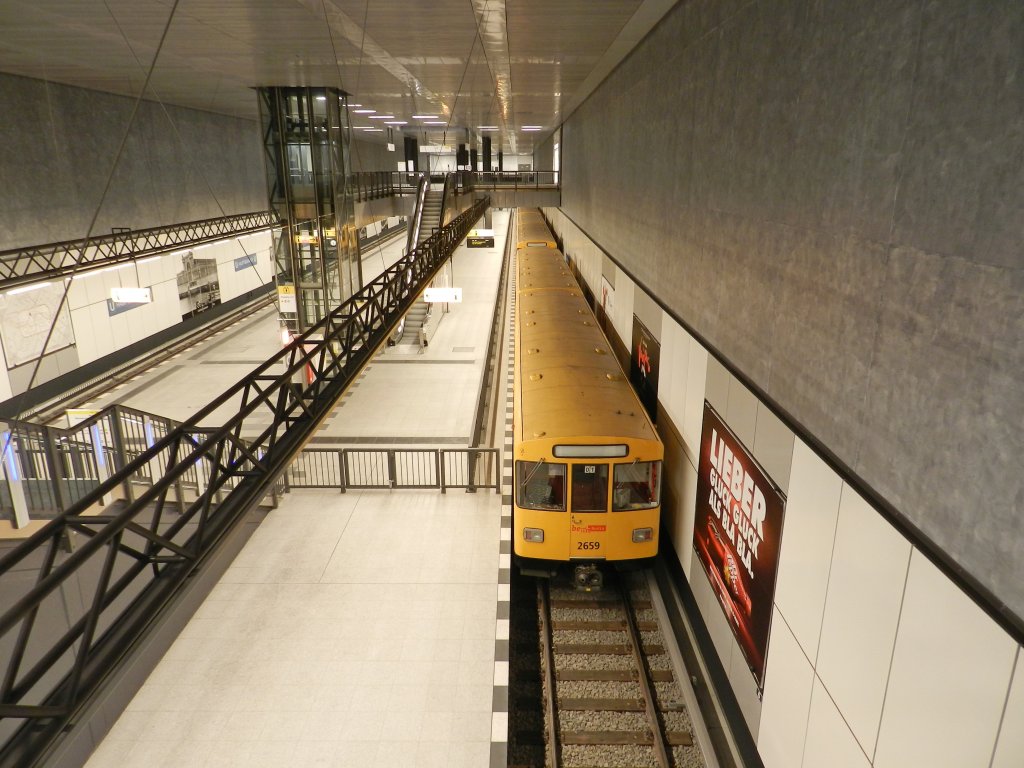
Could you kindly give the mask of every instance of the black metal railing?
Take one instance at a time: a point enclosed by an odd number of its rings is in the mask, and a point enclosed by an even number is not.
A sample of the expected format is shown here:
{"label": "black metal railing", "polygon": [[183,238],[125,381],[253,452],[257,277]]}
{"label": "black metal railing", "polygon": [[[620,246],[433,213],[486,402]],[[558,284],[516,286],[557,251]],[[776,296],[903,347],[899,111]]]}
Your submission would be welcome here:
{"label": "black metal railing", "polygon": [[278,226],[279,222],[274,214],[268,211],[258,211],[140,230],[120,229],[108,235],[94,236],[87,239],[52,243],[8,250],[0,252],[0,286],[5,290],[49,278],[63,277],[93,265],[112,264],[129,261],[172,249],[192,246],[232,236],[236,236]]}
{"label": "black metal railing", "polygon": [[444,493],[448,489],[465,489],[472,492],[482,488],[499,492],[498,450],[493,448],[465,448],[451,449],[429,448],[406,449],[386,448],[374,449],[304,449],[290,465],[284,477],[286,488],[323,488],[338,489],[343,493],[350,489],[437,489]]}
{"label": "black metal railing", "polygon": [[366,172],[357,172],[351,175],[350,179],[356,203],[390,196],[414,194],[420,179],[425,174],[396,171],[368,171]]}
{"label": "black metal railing", "polygon": [[475,172],[469,173],[465,183],[468,189],[482,190],[521,189],[525,190],[554,189],[559,186],[559,171],[516,171],[514,172]]}
{"label": "black metal railing", "polygon": [[[215,552],[218,544],[268,493],[394,325],[438,271],[488,205],[486,197],[381,274],[375,280],[191,418],[145,447],[96,487],[0,558],[0,653],[0,767],[30,765],[73,724],[76,712],[98,691],[112,668],[123,660],[200,564]],[[145,471],[153,481],[132,499],[108,503],[114,493]],[[204,421],[226,405],[234,415],[220,426],[204,426]],[[193,481],[191,493],[182,486]]]}

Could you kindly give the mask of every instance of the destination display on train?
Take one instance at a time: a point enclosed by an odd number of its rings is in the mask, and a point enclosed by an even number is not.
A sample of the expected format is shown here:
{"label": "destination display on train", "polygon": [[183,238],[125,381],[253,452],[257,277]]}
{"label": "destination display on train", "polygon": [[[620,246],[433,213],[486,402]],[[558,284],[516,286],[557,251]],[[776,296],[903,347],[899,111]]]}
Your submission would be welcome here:
{"label": "destination display on train", "polygon": [[706,400],[699,460],[693,547],[698,560],[706,573],[756,681],[759,693],[762,689],[786,499]]}

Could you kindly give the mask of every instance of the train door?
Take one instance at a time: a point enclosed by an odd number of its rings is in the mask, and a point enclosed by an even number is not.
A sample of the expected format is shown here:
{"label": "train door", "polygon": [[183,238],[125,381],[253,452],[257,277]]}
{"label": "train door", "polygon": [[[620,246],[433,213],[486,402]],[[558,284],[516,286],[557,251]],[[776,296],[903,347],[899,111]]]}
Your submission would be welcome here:
{"label": "train door", "polygon": [[609,545],[607,524],[609,469],[608,464],[596,463],[571,464],[570,527],[570,558],[604,559]]}

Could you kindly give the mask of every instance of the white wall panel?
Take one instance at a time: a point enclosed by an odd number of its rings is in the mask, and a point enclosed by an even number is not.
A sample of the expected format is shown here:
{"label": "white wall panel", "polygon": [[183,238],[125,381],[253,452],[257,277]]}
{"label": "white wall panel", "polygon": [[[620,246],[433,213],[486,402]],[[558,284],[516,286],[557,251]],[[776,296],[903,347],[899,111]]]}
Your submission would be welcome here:
{"label": "white wall panel", "polygon": [[803,441],[795,440],[789,497],[787,501],[776,586],[775,602],[804,652],[812,662],[816,661],[843,483],[840,479]]}
{"label": "white wall panel", "polygon": [[738,380],[730,374],[729,378],[727,408],[725,413],[721,414],[728,425],[748,450],[752,451],[754,442],[758,402],[753,393]]}
{"label": "white wall panel", "polygon": [[681,500],[674,527],[671,534],[676,553],[678,554],[683,573],[690,573],[693,556],[693,531],[695,516],[697,477],[697,469],[687,460],[683,467],[683,487],[678,489],[678,495]]}
{"label": "white wall panel", "polygon": [[752,448],[754,456],[772,479],[788,495],[794,445],[794,433],[763,403],[758,401],[754,442]]}
{"label": "white wall panel", "polygon": [[921,554],[915,551],[911,561],[875,762],[875,768],[903,768],[911,764],[936,768],[958,768],[988,765],[994,750],[997,732],[1010,684],[1017,647],[1007,634]]}
{"label": "white wall panel", "polygon": [[682,432],[684,440],[695,456],[699,453],[699,448],[702,428],[708,364],[708,352],[690,336],[685,409],[682,425]]}
{"label": "white wall panel", "polygon": [[69,282],[67,290],[67,305],[70,310],[76,310],[88,304],[88,297],[87,290],[82,280],[72,278]]}
{"label": "white wall panel", "polygon": [[76,340],[80,361],[84,363],[95,358],[94,349],[94,335],[92,327],[90,309],[86,308],[76,309],[70,312],[72,327]]}
{"label": "white wall panel", "polygon": [[747,726],[756,742],[759,734],[762,709],[754,676],[740,647],[734,636],[730,636],[731,642],[730,658],[727,667],[730,684]]}
{"label": "white wall panel", "polygon": [[762,713],[757,746],[766,768],[793,768],[800,765],[803,756],[814,676],[812,667],[782,615],[776,610],[773,615],[766,669]]}
{"label": "white wall panel", "polygon": [[843,486],[816,669],[817,673],[866,753],[873,754],[876,741],[911,549],[910,544],[861,497],[848,486]]}
{"label": "white wall panel", "polygon": [[689,350],[690,338],[676,322],[665,312],[662,321],[661,351],[658,387],[658,399],[677,429],[682,429],[685,412],[686,394],[688,379]]}
{"label": "white wall panel", "polygon": [[632,338],[634,294],[635,286],[631,279],[619,269],[616,274],[614,304],[612,314],[613,326],[625,346],[629,348]]}
{"label": "white wall panel", "polygon": [[1018,645],[1015,666],[1015,673],[1003,717],[992,768],[1018,768],[1024,765],[1024,653]]}
{"label": "white wall panel", "polygon": [[[869,760],[819,679],[815,678],[811,699],[810,713],[807,724],[807,736],[801,768],[870,768]],[[903,768],[918,768],[918,764],[909,764]]]}
{"label": "white wall panel", "polygon": [[723,612],[712,587],[705,573],[699,563],[692,561],[690,575],[690,585],[702,617],[711,637],[720,661],[724,669],[728,672],[730,665],[732,646],[735,642],[728,620]]}

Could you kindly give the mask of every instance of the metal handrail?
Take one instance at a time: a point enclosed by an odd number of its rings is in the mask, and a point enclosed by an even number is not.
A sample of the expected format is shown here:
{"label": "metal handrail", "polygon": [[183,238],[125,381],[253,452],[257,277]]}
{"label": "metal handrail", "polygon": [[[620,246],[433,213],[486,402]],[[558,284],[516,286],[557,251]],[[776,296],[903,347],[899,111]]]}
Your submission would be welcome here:
{"label": "metal handrail", "polygon": [[343,493],[350,489],[438,489],[443,494],[449,489],[464,489],[472,493],[481,488],[500,492],[499,451],[495,448],[470,447],[449,449],[441,448],[378,448],[368,449],[348,448],[326,448],[304,449],[284,475],[286,489],[297,488],[336,489]]}
{"label": "metal handrail", "polygon": [[414,204],[413,215],[409,223],[406,245],[406,253],[412,252],[415,248],[419,240],[422,224],[423,209],[427,193],[430,187],[429,175],[422,174],[417,184],[416,193],[416,199]]}
{"label": "metal handrail", "polygon": [[360,171],[352,174],[348,177],[356,203],[385,197],[415,193],[419,178],[427,175],[421,172],[387,171]]}
{"label": "metal handrail", "polygon": [[[13,652],[0,673],[0,718],[20,718],[23,722],[0,750],[0,767],[30,764],[57,739],[107,677],[112,666],[122,661],[193,573],[242,518],[262,500],[425,285],[432,279],[490,202],[487,197],[393,265],[354,296],[188,420],[158,440],[0,560],[0,580],[35,556],[40,563],[35,582],[0,615],[0,643],[13,631]],[[57,590],[88,574],[93,563],[99,563],[99,577],[93,579],[80,618],[70,617],[64,634],[35,633],[39,611]],[[134,475],[158,464],[163,469],[150,486],[121,510],[97,517],[89,512]],[[236,414],[219,427],[200,426],[219,408],[230,403]],[[64,557],[63,545],[73,530],[89,539]],[[184,499],[183,483],[192,481],[200,469],[192,502]],[[255,413],[257,434],[243,439],[243,430]],[[176,520],[167,512],[168,500],[178,502]],[[105,611],[120,601],[128,603],[113,616]],[[30,649],[38,658],[25,659]],[[268,410],[272,423],[264,427]]]}
{"label": "metal handrail", "polygon": [[254,232],[281,225],[276,215],[269,211],[257,211],[139,230],[124,229],[105,235],[0,251],[0,288],[5,290],[44,279],[67,276],[90,266],[120,263],[178,248],[188,247],[220,239]]}
{"label": "metal handrail", "polygon": [[497,190],[504,189],[531,189],[535,190],[544,189],[555,189],[559,187],[558,177],[559,171],[521,171],[503,172],[471,172],[467,181],[467,189]]}

